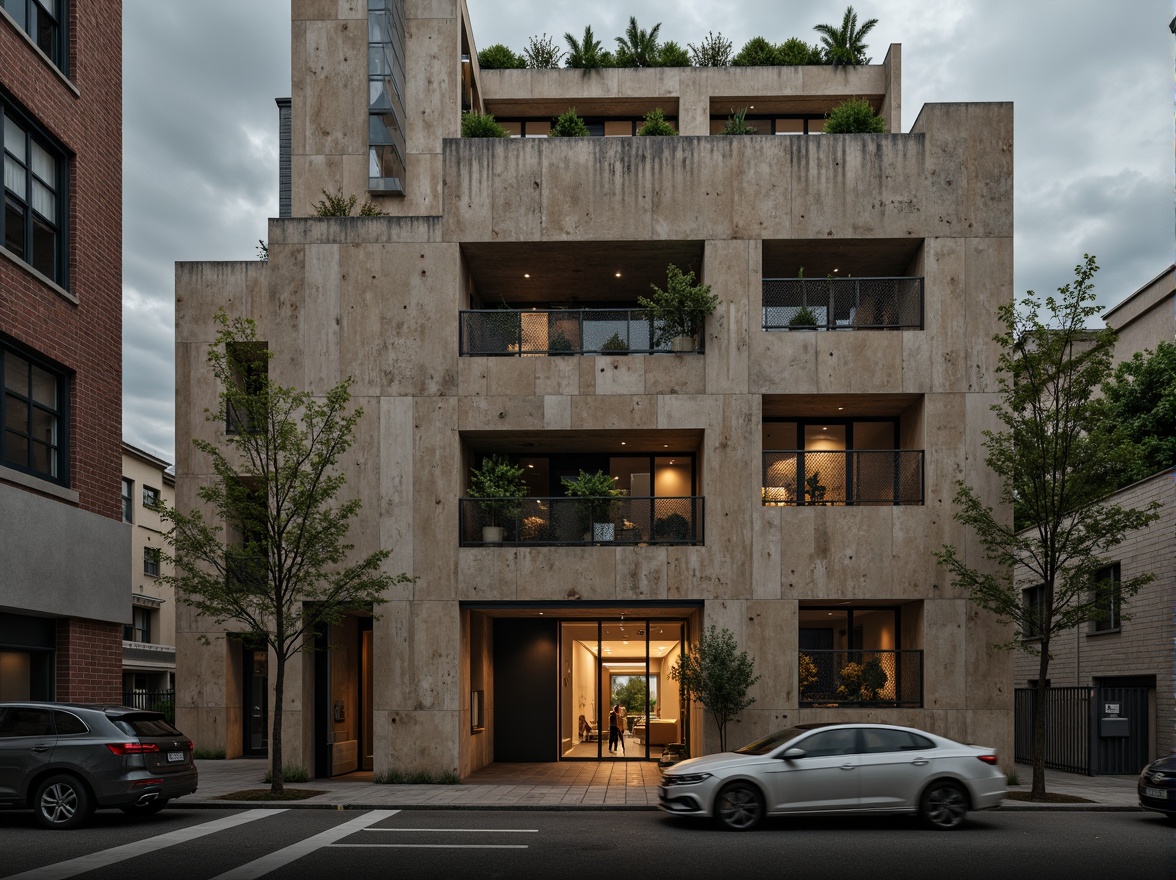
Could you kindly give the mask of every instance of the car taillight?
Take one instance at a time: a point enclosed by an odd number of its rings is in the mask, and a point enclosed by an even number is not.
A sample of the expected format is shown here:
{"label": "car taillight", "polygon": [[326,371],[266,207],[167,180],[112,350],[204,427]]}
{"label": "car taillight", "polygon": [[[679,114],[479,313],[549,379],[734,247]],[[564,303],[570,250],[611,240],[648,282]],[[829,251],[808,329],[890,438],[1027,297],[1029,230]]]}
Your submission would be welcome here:
{"label": "car taillight", "polygon": [[194,752],[194,743],[193,741],[189,741],[187,747],[190,752]]}
{"label": "car taillight", "polygon": [[995,766],[998,762],[998,759],[996,755],[977,755],[978,759],[986,764]]}
{"label": "car taillight", "polygon": [[159,748],[156,744],[135,742],[133,743],[110,743],[106,744],[108,749],[113,753],[117,755],[129,755],[159,752]]}

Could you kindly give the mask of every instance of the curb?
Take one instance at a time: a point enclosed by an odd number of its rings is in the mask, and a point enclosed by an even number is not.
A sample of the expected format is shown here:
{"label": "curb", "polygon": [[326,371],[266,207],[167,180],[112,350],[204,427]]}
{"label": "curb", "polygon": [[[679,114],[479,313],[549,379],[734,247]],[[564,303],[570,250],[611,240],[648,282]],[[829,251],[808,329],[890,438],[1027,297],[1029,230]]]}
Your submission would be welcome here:
{"label": "curb", "polygon": [[[404,811],[437,811],[556,812],[659,811],[655,805],[551,804],[456,804],[341,803],[293,801],[281,802],[259,801],[194,801],[186,804],[178,799],[172,803],[171,809],[259,809],[361,811],[392,809]],[[1099,803],[1071,804],[1044,803],[1038,804],[1005,802],[995,809],[1001,812],[1147,812],[1138,806],[1103,804]]]}

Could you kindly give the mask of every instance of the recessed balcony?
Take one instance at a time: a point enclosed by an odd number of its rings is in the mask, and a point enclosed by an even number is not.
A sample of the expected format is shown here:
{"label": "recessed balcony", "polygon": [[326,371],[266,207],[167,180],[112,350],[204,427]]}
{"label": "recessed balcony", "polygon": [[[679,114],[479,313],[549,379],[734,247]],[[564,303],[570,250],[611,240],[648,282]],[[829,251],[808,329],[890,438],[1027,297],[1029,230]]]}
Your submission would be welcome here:
{"label": "recessed balcony", "polygon": [[535,308],[526,310],[510,309],[460,311],[460,355],[465,356],[505,356],[534,357],[539,356],[656,354],[687,351],[702,351],[702,338],[695,340],[689,349],[675,348],[668,342],[657,343],[661,323],[651,320],[641,309],[552,309]]}
{"label": "recessed balcony", "polygon": [[765,506],[826,506],[869,505],[880,506],[920,505],[924,503],[924,452],[920,450],[879,450],[821,451],[795,450],[765,450],[762,454],[763,467],[762,502]]}
{"label": "recessed balcony", "polygon": [[704,498],[700,496],[668,497],[624,497],[590,498],[554,497],[530,497],[519,500],[517,509],[505,513],[489,510],[481,499],[459,498],[460,546],[528,545],[537,546],[691,545],[703,543],[704,521]]}
{"label": "recessed balcony", "polygon": [[767,330],[894,330],[923,329],[923,277],[828,277],[824,278],[764,278],[762,284],[762,329]]}
{"label": "recessed balcony", "polygon": [[800,691],[799,707],[904,707],[917,708],[923,706],[923,650],[827,650],[811,649],[798,653]]}

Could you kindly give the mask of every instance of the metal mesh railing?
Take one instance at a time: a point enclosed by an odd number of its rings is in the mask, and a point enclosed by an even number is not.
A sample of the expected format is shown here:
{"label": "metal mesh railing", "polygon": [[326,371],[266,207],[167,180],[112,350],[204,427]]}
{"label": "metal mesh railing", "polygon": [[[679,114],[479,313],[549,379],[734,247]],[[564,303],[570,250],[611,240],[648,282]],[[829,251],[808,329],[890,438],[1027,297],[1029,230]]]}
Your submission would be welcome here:
{"label": "metal mesh railing", "polygon": [[798,664],[801,706],[876,705],[902,707],[921,707],[923,700],[923,650],[868,650],[808,650],[799,653]]}
{"label": "metal mesh railing", "polygon": [[824,279],[762,279],[763,330],[806,329],[921,329],[923,325],[923,277],[864,277]]}
{"label": "metal mesh railing", "polygon": [[461,311],[460,316],[460,354],[464,356],[547,356],[595,354],[651,354],[671,351],[670,344],[655,344],[659,323],[651,320],[645,311],[636,309],[524,310],[495,310]]}
{"label": "metal mesh railing", "polygon": [[[460,545],[469,546],[503,542],[528,545],[641,544],[702,544],[704,499],[699,496],[682,497],[548,498],[527,498],[520,501],[517,511],[491,515],[477,499],[459,498]],[[486,532],[487,528],[502,528],[501,536]]]}
{"label": "metal mesh railing", "polygon": [[924,493],[924,452],[920,450],[870,450],[836,451],[775,450],[763,452],[762,501],[765,506],[892,505],[922,504]]}

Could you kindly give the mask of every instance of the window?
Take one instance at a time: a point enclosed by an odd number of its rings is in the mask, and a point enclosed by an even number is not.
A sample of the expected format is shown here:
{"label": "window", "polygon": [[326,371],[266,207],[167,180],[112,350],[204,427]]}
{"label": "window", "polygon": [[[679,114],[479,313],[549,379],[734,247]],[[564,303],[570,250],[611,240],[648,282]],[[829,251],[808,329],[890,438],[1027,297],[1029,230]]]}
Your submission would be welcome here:
{"label": "window", "polygon": [[143,607],[132,607],[132,623],[124,626],[123,640],[143,643],[150,643],[150,620],[151,610]]}
{"label": "window", "polygon": [[89,732],[87,727],[83,721],[75,715],[64,711],[54,710],[53,716],[58,736],[67,735],[84,734]]}
{"label": "window", "polygon": [[0,224],[4,249],[62,287],[66,286],[64,253],[65,223],[66,164],[63,151],[40,133],[10,105],[0,102],[0,144],[3,148],[4,209]]}
{"label": "window", "polygon": [[264,389],[268,375],[268,353],[265,342],[231,343],[228,352],[232,374],[239,390],[252,397],[248,399],[238,398],[227,403],[226,433],[237,434],[249,431],[262,419],[261,401],[257,396]]}
{"label": "window", "polygon": [[0,738],[53,736],[55,731],[50,710],[41,708],[21,707],[9,707],[0,714]]}
{"label": "window", "polygon": [[1097,585],[1094,601],[1100,616],[1093,621],[1093,631],[1098,632],[1107,632],[1120,630],[1121,580],[1120,564],[1116,562],[1097,571],[1095,577]]}
{"label": "window", "polygon": [[0,0],[0,5],[56,66],[64,72],[66,69],[63,33],[63,25],[66,20],[66,0]]}
{"label": "window", "polygon": [[403,100],[405,73],[405,41],[404,0],[368,0],[369,162],[369,190],[381,190],[389,192],[403,192],[404,162],[406,147],[404,120],[406,115]]}
{"label": "window", "polygon": [[867,754],[906,751],[920,751],[935,748],[934,743],[925,737],[909,731],[878,728],[862,728],[862,751]]}
{"label": "window", "polygon": [[151,576],[158,577],[160,573],[160,548],[145,547],[143,555],[143,568],[144,574]]}
{"label": "window", "polygon": [[121,497],[122,519],[124,523],[133,523],[133,502],[134,482],[124,477],[121,482]]}
{"label": "window", "polygon": [[1039,639],[1042,634],[1044,607],[1044,584],[1022,590],[1023,623],[1022,634],[1022,639]]}
{"label": "window", "polygon": [[819,732],[797,743],[797,746],[805,751],[805,757],[822,757],[855,754],[856,748],[857,728],[841,728]]}
{"label": "window", "polygon": [[4,392],[0,412],[4,426],[2,462],[6,465],[68,486],[67,416],[68,385],[65,376],[49,365],[8,346],[0,338],[0,379]]}
{"label": "window", "polygon": [[144,485],[142,492],[142,502],[143,506],[152,509],[158,508],[160,504],[160,490],[149,486]]}

